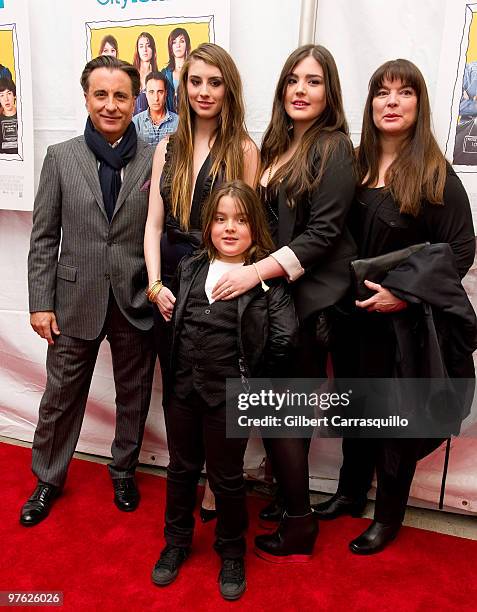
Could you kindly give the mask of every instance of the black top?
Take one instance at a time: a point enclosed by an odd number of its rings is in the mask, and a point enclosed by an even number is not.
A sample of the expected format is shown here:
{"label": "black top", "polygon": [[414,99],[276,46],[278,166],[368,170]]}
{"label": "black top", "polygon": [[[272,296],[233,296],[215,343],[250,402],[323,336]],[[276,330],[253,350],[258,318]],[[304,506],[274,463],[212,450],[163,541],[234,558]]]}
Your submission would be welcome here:
{"label": "black top", "polygon": [[[400,213],[399,207],[388,190],[384,188],[364,188],[358,190],[351,214],[351,227],[356,240],[361,258],[377,256],[412,245],[428,241],[432,244],[448,242],[454,255],[458,274],[462,278],[473,263],[475,248],[475,240],[469,200],[460,180],[449,165],[444,192],[444,205],[432,205],[424,201],[417,217]],[[370,312],[357,308],[351,320],[347,336],[347,346],[341,348],[347,352],[351,376],[382,377],[396,376],[397,368],[414,363],[423,363],[427,354],[416,351],[415,355],[399,352],[395,329],[415,329],[423,316],[422,305],[409,303],[408,308],[392,314]],[[440,278],[434,272],[432,278],[419,277],[419,284],[422,288],[427,284],[449,282],[444,278]],[[433,312],[441,342],[447,326],[438,312]],[[408,274],[417,274],[410,267]],[[408,284],[418,279],[408,279]],[[382,284],[386,286],[386,278]]]}
{"label": "black top", "polygon": [[[306,273],[290,285],[300,322],[314,313],[338,302],[346,293],[350,285],[349,263],[356,255],[356,248],[347,224],[348,213],[355,193],[355,181],[353,151],[348,137],[338,132],[333,136],[339,139],[335,150],[328,159],[319,186],[300,197],[294,206],[289,206],[285,181],[278,187],[278,193],[262,188],[262,198],[267,208],[272,235],[277,248],[287,245],[294,253]],[[321,143],[317,143],[311,153],[312,172],[317,172],[320,164]]]}
{"label": "black top", "polygon": [[387,189],[383,188],[373,189],[369,188],[359,189],[352,212],[352,230],[358,246],[360,258],[373,257],[427,241],[431,243],[449,243],[455,257],[460,276],[464,276],[474,261],[475,241],[470,204],[463,185],[450,166],[445,184],[443,205],[433,205],[423,201],[420,213],[417,217],[400,213],[398,206]]}
{"label": "black top", "polygon": [[217,176],[215,181],[210,173],[213,163],[211,152],[207,156],[198,174],[194,188],[190,213],[189,231],[181,230],[179,220],[172,213],[172,170],[171,166],[174,143],[174,138],[170,137],[166,147],[165,162],[160,181],[160,191],[164,206],[165,216],[165,225],[166,233],[174,235],[176,239],[183,241],[190,241],[197,247],[200,243],[201,219],[202,207],[214,188],[220,182]]}
{"label": "black top", "polygon": [[201,215],[203,206],[213,190],[222,180],[222,172],[214,180],[210,172],[214,161],[210,151],[198,174],[194,189],[190,213],[190,223],[188,231],[181,228],[180,222],[172,213],[172,155],[175,139],[171,136],[166,146],[165,162],[160,181],[160,191],[164,206],[165,220],[165,229],[161,241],[161,277],[164,284],[170,288],[179,263],[183,257],[190,254],[200,246],[202,241],[201,222]]}
{"label": "black top", "polygon": [[177,353],[177,367],[175,373],[174,393],[184,399],[194,389],[211,407],[225,400],[226,378],[236,378],[240,376],[238,365],[237,312],[237,299],[228,301],[209,302],[205,292],[205,283],[209,268],[208,264],[200,270],[192,283],[184,310],[181,330],[178,336]]}

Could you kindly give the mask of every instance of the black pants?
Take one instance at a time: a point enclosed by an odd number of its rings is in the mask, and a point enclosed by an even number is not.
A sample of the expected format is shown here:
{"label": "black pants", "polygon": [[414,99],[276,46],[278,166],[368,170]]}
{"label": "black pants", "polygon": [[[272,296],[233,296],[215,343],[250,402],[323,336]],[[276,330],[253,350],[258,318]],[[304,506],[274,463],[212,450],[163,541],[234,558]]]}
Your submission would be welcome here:
{"label": "black pants", "polygon": [[343,463],[341,468],[338,489],[338,493],[357,499],[364,499],[370,489],[375,469],[377,481],[376,498],[374,520],[384,523],[401,523],[404,517],[410,489],[418,461],[441,444],[442,439],[429,440],[419,439],[345,439],[342,444],[343,452]]}
{"label": "black pants", "polygon": [[197,486],[204,463],[207,462],[207,474],[210,487],[215,496],[217,514],[216,537],[214,548],[222,558],[241,558],[246,553],[245,533],[248,523],[245,486],[243,475],[243,460],[247,443],[247,439],[226,439],[226,414],[225,403],[211,409],[196,392],[192,392],[184,401],[171,394],[165,409],[167,415],[170,462],[167,471],[167,495],[164,533],[168,544],[187,548],[191,546],[194,526],[193,512],[195,507]]}
{"label": "black pants", "polygon": [[[403,438],[387,439],[350,439],[342,439],[343,462],[340,472],[338,492],[344,495],[358,499],[364,499],[370,489],[375,470],[377,482],[375,513],[374,520],[385,523],[401,523],[404,517],[410,490],[418,461],[428,455],[442,443],[443,439],[407,439]],[[395,356],[395,336],[391,323],[384,315],[358,314],[350,318],[348,327],[341,325],[343,336],[341,343],[342,355],[341,377],[356,376],[355,372],[362,376],[388,378],[393,371]],[[459,368],[453,363],[450,373],[453,377],[473,380],[475,375],[472,355],[467,358],[459,360]],[[466,395],[470,394],[470,402],[473,395],[473,383],[466,393],[465,388],[461,399],[466,404]],[[401,316],[412,316],[412,312],[403,312]],[[346,346],[351,346],[354,350],[347,350]]]}
{"label": "black pants", "polygon": [[61,487],[66,479],[67,470],[79,437],[92,377],[100,345],[106,336],[110,344],[116,393],[116,425],[115,436],[111,449],[113,460],[109,467],[112,478],[125,478],[133,476],[137,465],[150,401],[156,353],[154,347],[152,330],[142,331],[136,328],[124,317],[111,293],[105,322],[100,335],[95,340],[84,340],[62,334],[55,339],[55,344],[48,347],[46,367],[47,379],[45,391],[40,404],[38,422],[34,436],[32,454],[32,470],[39,480]]}

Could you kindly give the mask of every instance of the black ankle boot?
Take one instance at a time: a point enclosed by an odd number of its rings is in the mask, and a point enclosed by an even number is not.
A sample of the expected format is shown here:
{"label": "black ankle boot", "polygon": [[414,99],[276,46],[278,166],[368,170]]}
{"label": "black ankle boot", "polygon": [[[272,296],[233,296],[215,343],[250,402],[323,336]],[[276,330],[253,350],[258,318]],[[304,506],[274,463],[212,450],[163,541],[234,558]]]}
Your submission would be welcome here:
{"label": "black ankle boot", "polygon": [[320,520],[331,520],[343,515],[350,515],[355,518],[361,517],[366,506],[367,500],[366,498],[359,499],[345,496],[337,493],[324,502],[312,505],[312,509]]}
{"label": "black ankle boot", "polygon": [[273,534],[260,535],[255,538],[255,551],[258,556],[266,560],[277,563],[288,562],[303,562],[311,560],[313,550],[316,538],[318,534],[318,523],[313,511],[303,516],[288,516],[285,512],[277,530]]}
{"label": "black ankle boot", "polygon": [[386,547],[389,543],[395,539],[401,527],[401,523],[393,523],[389,524],[373,521],[366,531],[362,533],[359,537],[350,542],[349,547],[351,551],[356,554],[366,555],[378,553]]}
{"label": "black ankle boot", "polygon": [[267,529],[276,529],[283,515],[284,510],[283,505],[283,499],[279,496],[277,496],[266,506],[260,511],[259,516],[259,524],[262,528]]}

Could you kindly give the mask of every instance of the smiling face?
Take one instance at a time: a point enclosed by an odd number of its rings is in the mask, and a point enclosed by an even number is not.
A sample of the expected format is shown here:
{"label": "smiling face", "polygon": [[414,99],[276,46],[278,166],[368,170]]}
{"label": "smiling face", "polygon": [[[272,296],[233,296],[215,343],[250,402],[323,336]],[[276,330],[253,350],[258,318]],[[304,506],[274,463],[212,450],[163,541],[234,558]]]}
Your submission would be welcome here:
{"label": "smiling face", "polygon": [[313,56],[307,56],[296,64],[287,78],[284,96],[284,107],[287,114],[294,123],[299,122],[308,127],[318,118],[325,109],[327,104],[323,70],[319,62]]}
{"label": "smiling face", "polygon": [[184,58],[186,54],[187,47],[186,42],[184,35],[181,34],[175,38],[172,43],[172,51],[175,58]]}
{"label": "smiling face", "polygon": [[190,63],[187,78],[187,93],[190,106],[197,116],[204,119],[211,119],[216,117],[221,112],[225,95],[225,86],[222,74],[218,67],[207,63],[202,60],[193,59]]}
{"label": "smiling face", "polygon": [[142,62],[149,62],[152,60],[153,52],[150,40],[147,37],[143,36],[138,39],[137,48],[139,57]]}
{"label": "smiling face", "polygon": [[217,259],[232,263],[244,262],[244,255],[248,250],[252,243],[252,239],[251,232],[248,220],[238,200],[229,195],[225,195],[220,198],[211,228],[210,236],[212,243],[218,252]]}
{"label": "smiling face", "polygon": [[418,103],[417,94],[413,88],[404,84],[400,79],[391,81],[385,78],[382,85],[378,90],[372,101],[373,122],[380,133],[387,136],[403,138],[409,136],[413,130],[417,119]]}
{"label": "smiling face", "polygon": [[115,47],[108,42],[106,42],[103,47],[101,55],[103,55],[117,57],[117,51]]}
{"label": "smiling face", "polygon": [[92,71],[89,77],[89,85],[88,90],[85,94],[86,107],[92,122],[97,131],[101,133],[108,142],[114,143],[123,135],[132,119],[135,100],[132,91],[132,85],[131,80],[127,74],[121,70],[102,67]]}

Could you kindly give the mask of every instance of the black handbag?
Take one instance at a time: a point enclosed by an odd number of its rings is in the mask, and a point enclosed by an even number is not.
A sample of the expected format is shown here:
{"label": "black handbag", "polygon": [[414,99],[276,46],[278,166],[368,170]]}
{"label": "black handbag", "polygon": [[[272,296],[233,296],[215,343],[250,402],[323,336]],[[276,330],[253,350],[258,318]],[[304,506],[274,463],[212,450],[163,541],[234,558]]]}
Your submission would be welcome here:
{"label": "black handbag", "polygon": [[367,287],[363,281],[368,280],[380,284],[388,272],[406,260],[411,255],[419,251],[429,244],[429,242],[414,245],[376,257],[355,260],[350,263],[354,276],[356,297],[359,301],[363,301],[371,297],[375,292]]}

